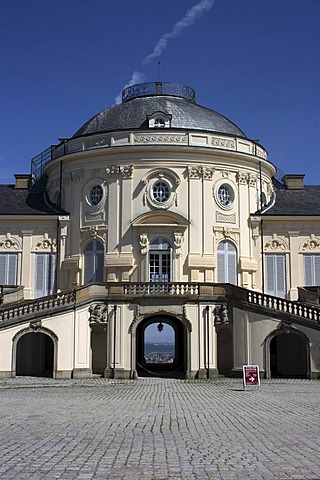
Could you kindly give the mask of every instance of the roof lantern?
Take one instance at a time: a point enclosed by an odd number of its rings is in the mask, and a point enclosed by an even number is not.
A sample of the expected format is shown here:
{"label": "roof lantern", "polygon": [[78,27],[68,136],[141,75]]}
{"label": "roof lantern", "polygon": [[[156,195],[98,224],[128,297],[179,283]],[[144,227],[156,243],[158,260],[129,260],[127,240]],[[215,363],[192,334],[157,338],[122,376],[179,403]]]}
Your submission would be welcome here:
{"label": "roof lantern", "polygon": [[190,101],[195,102],[195,91],[190,87],[179,83],[165,82],[150,82],[146,83],[142,83],[129,86],[125,88],[122,92],[122,104],[132,99],[140,97],[149,96],[161,96],[161,95],[181,97]]}

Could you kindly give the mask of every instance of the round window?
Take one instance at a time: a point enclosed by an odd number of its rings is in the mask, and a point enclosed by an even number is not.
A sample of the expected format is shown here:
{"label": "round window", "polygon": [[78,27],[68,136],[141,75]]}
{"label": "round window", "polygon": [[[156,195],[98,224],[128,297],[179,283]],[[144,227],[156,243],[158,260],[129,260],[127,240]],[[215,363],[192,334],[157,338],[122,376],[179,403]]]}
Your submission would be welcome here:
{"label": "round window", "polygon": [[217,195],[219,203],[224,207],[228,207],[229,206],[233,203],[234,199],[234,194],[232,188],[228,185],[224,184],[219,187]]}
{"label": "round window", "polygon": [[168,184],[162,181],[158,181],[153,185],[152,190],[152,194],[154,201],[158,202],[159,203],[164,203],[168,201],[170,196],[170,188]]}
{"label": "round window", "polygon": [[103,197],[103,190],[101,186],[99,185],[94,185],[90,190],[87,198],[90,205],[94,206],[99,204]]}

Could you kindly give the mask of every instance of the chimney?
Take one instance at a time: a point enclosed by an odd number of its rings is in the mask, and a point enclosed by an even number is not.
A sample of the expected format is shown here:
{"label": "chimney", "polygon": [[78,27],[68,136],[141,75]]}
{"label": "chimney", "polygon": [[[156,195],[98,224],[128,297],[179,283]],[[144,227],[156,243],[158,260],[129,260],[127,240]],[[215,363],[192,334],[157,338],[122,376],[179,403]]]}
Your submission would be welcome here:
{"label": "chimney", "polygon": [[287,174],[282,177],[282,180],[287,189],[304,189],[304,174]]}
{"label": "chimney", "polygon": [[29,174],[14,174],[15,180],[15,189],[28,189],[30,185],[31,177],[31,175]]}

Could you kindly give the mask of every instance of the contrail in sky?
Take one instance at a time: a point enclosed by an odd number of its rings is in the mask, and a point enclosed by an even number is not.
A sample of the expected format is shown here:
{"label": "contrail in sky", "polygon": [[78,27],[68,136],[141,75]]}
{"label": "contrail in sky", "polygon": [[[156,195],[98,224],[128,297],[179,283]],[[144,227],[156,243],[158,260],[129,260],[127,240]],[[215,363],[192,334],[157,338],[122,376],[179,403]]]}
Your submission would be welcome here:
{"label": "contrail in sky", "polygon": [[[215,0],[201,0],[201,1],[189,9],[186,13],[183,18],[176,23],[170,32],[164,34],[157,43],[152,52],[145,57],[141,63],[145,65],[150,63],[153,59],[158,58],[167,46],[169,40],[173,38],[177,37],[181,34],[183,30],[191,26],[207,11],[211,9],[215,2]],[[137,71],[134,71],[130,80],[123,88],[125,88],[134,84],[143,82],[145,79],[145,75]],[[115,98],[116,104],[121,103],[121,93]]]}
{"label": "contrail in sky", "polygon": [[194,24],[205,12],[211,9],[215,1],[216,0],[201,0],[200,2],[189,9],[183,18],[176,23],[171,31],[163,35],[158,42],[151,53],[145,57],[142,63],[147,64],[151,62],[155,58],[159,57],[163,51],[167,46],[168,40],[175,37],[179,36],[183,30]]}

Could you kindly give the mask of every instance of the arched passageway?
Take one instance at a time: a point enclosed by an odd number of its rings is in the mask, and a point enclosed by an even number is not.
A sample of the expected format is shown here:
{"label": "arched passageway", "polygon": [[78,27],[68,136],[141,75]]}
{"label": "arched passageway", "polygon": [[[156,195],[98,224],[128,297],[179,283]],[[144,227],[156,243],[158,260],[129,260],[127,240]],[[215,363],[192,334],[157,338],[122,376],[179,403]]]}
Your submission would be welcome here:
{"label": "arched passageway", "polygon": [[25,333],[17,342],[16,357],[16,375],[21,376],[53,377],[54,355],[54,343],[50,336],[40,332],[34,333]]}
{"label": "arched passageway", "polygon": [[233,367],[233,340],[232,331],[227,328],[220,328],[217,333],[217,362],[218,372],[220,375],[231,376],[231,372]]}
{"label": "arched passageway", "polygon": [[309,378],[309,351],[307,338],[297,333],[289,332],[284,332],[275,335],[270,341],[270,377],[275,378],[279,377],[286,378]]}
{"label": "arched passageway", "polygon": [[185,378],[187,369],[187,332],[185,327],[181,321],[173,317],[165,316],[153,316],[145,319],[138,325],[136,335],[136,370],[139,376],[144,377],[184,378]]}

